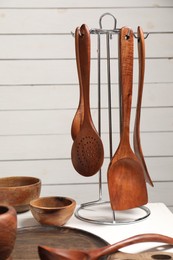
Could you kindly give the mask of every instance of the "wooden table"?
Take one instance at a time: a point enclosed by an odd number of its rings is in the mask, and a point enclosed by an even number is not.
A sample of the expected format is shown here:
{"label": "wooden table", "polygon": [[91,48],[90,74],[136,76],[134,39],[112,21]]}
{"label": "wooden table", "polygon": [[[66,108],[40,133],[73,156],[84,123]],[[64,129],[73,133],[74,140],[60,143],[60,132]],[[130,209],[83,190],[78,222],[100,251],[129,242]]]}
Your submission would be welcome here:
{"label": "wooden table", "polygon": [[[109,243],[112,244],[119,241],[134,235],[146,233],[157,233],[173,237],[173,215],[167,207],[162,203],[150,203],[146,205],[151,212],[150,216],[142,221],[133,224],[119,225],[105,225],[93,224],[77,219],[74,215],[65,226],[84,230],[94,234],[102,238]],[[173,247],[164,244],[156,243],[142,243],[124,248],[120,253],[117,253],[108,258],[112,260],[115,259],[173,259]],[[18,215],[18,228],[34,226],[40,226],[33,217],[30,211]],[[163,251],[165,252],[163,255]]]}

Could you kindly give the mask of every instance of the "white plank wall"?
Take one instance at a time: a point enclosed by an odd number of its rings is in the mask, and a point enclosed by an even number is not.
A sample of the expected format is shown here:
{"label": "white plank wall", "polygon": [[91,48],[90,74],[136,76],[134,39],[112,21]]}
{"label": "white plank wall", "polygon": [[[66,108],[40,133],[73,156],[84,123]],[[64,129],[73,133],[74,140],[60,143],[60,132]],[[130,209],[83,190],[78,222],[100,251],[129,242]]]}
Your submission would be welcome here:
{"label": "white plank wall", "polygon": [[[46,194],[71,196],[76,199],[78,203],[89,201],[98,198],[98,175],[88,178],[83,177],[76,173],[71,164],[71,152],[72,140],[70,134],[71,123],[78,104],[78,80],[75,59],[74,39],[71,34],[79,26],[85,23],[91,28],[99,28],[99,17],[105,12],[109,12],[117,18],[117,24],[119,28],[126,25],[133,28],[135,32],[139,24],[145,32],[151,32],[146,41],[146,69],[141,118],[141,138],[143,150],[148,168],[155,188],[148,187],[149,197],[149,202],[164,202],[173,212],[173,59],[173,0],[123,0],[77,1],[71,0],[67,1],[57,0],[0,0],[0,176],[28,175],[39,177],[42,181],[42,195]],[[106,174],[109,159],[107,96],[106,55],[105,40],[102,36],[102,101],[102,134],[105,150],[105,159],[102,171],[103,177],[103,197],[108,198]],[[113,116],[113,150],[115,151],[119,141],[119,121],[117,55],[117,35],[111,41],[111,69]],[[91,104],[93,119],[97,127],[97,39],[95,35],[91,35],[92,46],[91,63]],[[132,138],[137,92],[138,71],[137,48],[135,40],[134,82],[131,133]],[[104,20],[107,27],[112,28],[112,19]]]}

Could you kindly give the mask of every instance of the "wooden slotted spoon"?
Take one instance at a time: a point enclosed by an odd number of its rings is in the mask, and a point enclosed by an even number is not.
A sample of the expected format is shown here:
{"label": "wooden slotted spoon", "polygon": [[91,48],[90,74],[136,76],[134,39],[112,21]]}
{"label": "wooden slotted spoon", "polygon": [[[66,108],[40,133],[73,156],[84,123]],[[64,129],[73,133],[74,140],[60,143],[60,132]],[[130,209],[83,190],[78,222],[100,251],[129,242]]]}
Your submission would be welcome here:
{"label": "wooden slotted spoon", "polygon": [[136,113],[133,138],[134,145],[134,149],[135,153],[139,159],[141,161],[144,172],[144,176],[147,183],[148,183],[152,186],[154,186],[149,174],[144,158],[142,149],[141,145],[140,136],[140,119],[141,111],[142,97],[144,80],[145,64],[145,41],[143,32],[141,27],[138,27],[137,33],[138,39],[138,46],[139,66],[139,73],[138,92],[137,105],[136,109]]}
{"label": "wooden slotted spoon", "polygon": [[83,90],[81,76],[80,65],[79,48],[79,43],[80,31],[80,27],[77,27],[75,33],[75,45],[76,59],[77,69],[79,81],[79,102],[78,107],[72,122],[71,131],[71,135],[73,140],[75,139],[77,135],[80,130],[83,121],[84,111],[83,93]]}
{"label": "wooden slotted spoon", "polygon": [[119,46],[120,50],[119,58],[120,62],[120,81],[121,97],[122,101],[121,108],[122,112],[121,113],[121,131],[120,142],[118,147],[109,165],[107,174],[108,180],[108,184],[111,206],[113,210],[124,210],[137,207],[146,204],[148,201],[148,197],[144,175],[143,169],[139,160],[132,150],[130,144],[129,135],[131,107],[132,92],[133,72],[133,31],[127,27],[123,27],[120,32],[119,38],[120,42]]}
{"label": "wooden slotted spoon", "polygon": [[80,29],[80,34],[78,34],[78,45],[79,61],[81,77],[81,85],[83,89],[83,93],[84,113],[83,121],[79,131],[74,141],[72,146],[71,157],[73,165],[77,172],[82,175],[87,177],[96,174],[100,169],[102,165],[104,157],[103,145],[101,140],[95,128],[91,117],[89,97],[90,79],[90,33],[88,28],[84,23]]}
{"label": "wooden slotted spoon", "polygon": [[86,250],[74,250],[57,248],[53,248],[45,246],[38,246],[38,250],[39,254],[41,260],[87,260],[85,259],[92,260],[96,260],[100,259],[100,257],[112,254],[124,247],[127,246],[142,242],[156,242],[167,243],[173,245],[173,238],[166,236],[165,236],[158,234],[152,234],[148,233],[150,234],[142,234],[131,237],[116,243],[115,244],[106,246],[98,249]]}

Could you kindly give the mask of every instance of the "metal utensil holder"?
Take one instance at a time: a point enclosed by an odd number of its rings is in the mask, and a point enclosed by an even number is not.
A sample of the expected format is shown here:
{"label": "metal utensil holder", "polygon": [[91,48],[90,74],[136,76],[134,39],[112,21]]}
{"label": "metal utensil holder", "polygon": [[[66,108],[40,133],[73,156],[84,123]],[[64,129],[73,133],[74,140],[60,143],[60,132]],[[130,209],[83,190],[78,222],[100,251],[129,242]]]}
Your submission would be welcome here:
{"label": "metal utensil holder", "polygon": [[[126,210],[122,212],[118,211],[115,211],[111,209],[110,201],[105,201],[102,199],[103,191],[102,184],[103,186],[102,177],[102,171],[100,168],[99,175],[99,190],[98,199],[90,202],[83,203],[76,209],[75,216],[79,219],[83,221],[95,224],[110,225],[118,225],[135,223],[145,219],[151,214],[150,210],[146,206],[142,206],[135,209]],[[97,35],[97,55],[98,77],[98,132],[101,136],[101,35],[106,35],[107,59],[107,75],[108,97],[108,109],[109,131],[109,148],[110,160],[112,157],[112,115],[111,92],[111,82],[110,47],[110,40],[113,34],[118,34],[120,30],[116,28],[117,24],[116,18],[110,13],[105,13],[99,18],[99,23],[100,29],[91,29],[89,34],[93,34]],[[107,16],[107,15],[113,17],[114,25],[112,30],[102,28],[102,21],[103,17]],[[106,216],[101,217],[98,213],[103,207],[104,212],[109,212],[111,216],[106,217]],[[119,107],[121,107],[120,89],[119,91]],[[96,218],[93,218],[93,212],[95,211],[97,213]],[[91,212],[92,216],[86,216],[86,212]],[[121,120],[121,109],[119,109],[120,118]],[[147,32],[145,39],[150,35]],[[131,217],[136,214],[139,214],[139,216]],[[134,37],[137,38],[137,37],[134,33]],[[99,208],[96,211],[95,208]]]}

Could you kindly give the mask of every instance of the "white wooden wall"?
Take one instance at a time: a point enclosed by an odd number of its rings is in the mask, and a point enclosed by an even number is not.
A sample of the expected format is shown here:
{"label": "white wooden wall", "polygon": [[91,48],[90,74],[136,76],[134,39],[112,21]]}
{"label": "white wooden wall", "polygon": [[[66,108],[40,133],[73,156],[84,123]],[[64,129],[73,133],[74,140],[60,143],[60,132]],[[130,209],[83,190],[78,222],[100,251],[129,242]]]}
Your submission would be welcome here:
{"label": "white wooden wall", "polygon": [[[155,187],[153,188],[148,187],[150,202],[163,202],[173,211],[173,60],[173,0],[121,0],[99,0],[78,1],[48,0],[0,0],[0,7],[0,176],[28,175],[42,178],[42,195],[61,195],[70,196],[76,199],[78,203],[89,201],[98,197],[98,175],[88,178],[80,176],[73,168],[70,160],[72,140],[70,134],[71,123],[78,104],[78,80],[75,60],[74,39],[70,33],[85,22],[90,28],[99,28],[98,19],[105,12],[111,12],[117,19],[119,28],[126,25],[131,27],[136,31],[138,25],[142,26],[143,30],[151,33],[146,41],[146,70],[141,119],[141,135],[143,150],[148,168]],[[107,198],[106,172],[109,161],[108,140],[106,73],[105,46],[105,40],[102,38],[102,94],[102,132],[102,136],[105,148],[105,160],[102,171],[104,184],[103,189],[103,195]],[[113,132],[114,151],[119,141],[118,110],[118,97],[117,44],[116,37],[111,42],[112,47],[111,54],[113,58],[111,62],[114,69],[112,74]],[[92,34],[91,93],[91,101],[92,113],[95,124],[97,125],[97,89],[96,36]],[[135,59],[134,76],[134,93],[132,115],[132,122],[134,117],[136,98],[138,72],[137,59]],[[113,21],[107,21],[110,29]],[[135,48],[135,58],[138,56]]]}

